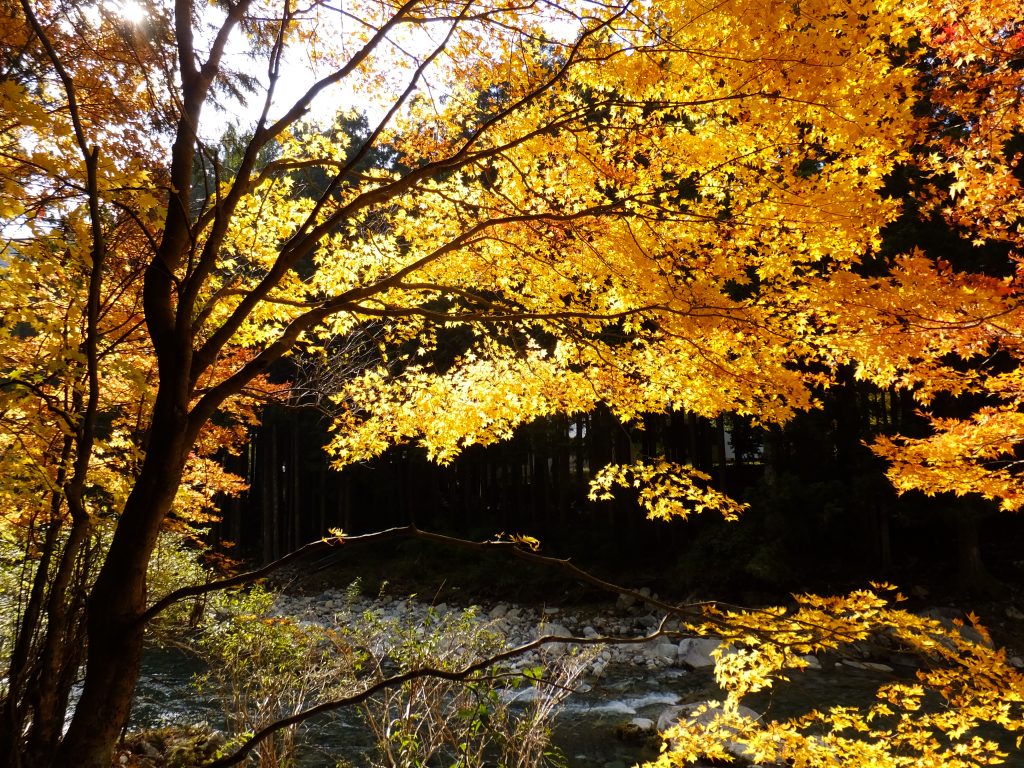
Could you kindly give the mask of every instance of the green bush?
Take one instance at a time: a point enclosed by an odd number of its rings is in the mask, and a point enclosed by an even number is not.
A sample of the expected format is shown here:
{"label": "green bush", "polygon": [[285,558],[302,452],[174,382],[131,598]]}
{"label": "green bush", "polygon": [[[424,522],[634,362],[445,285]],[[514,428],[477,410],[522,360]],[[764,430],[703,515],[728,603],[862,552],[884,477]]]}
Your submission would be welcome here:
{"label": "green bush", "polygon": [[[397,674],[423,668],[457,673],[505,648],[505,636],[471,610],[447,614],[430,613],[425,621],[406,621],[384,617],[378,610],[359,614],[350,609],[335,616],[336,629],[274,615],[274,595],[259,586],[232,596],[204,632],[197,650],[212,666],[196,684],[219,699],[236,743],[273,722],[316,704],[344,698]],[[495,665],[453,681],[429,674],[386,688],[361,704],[360,712],[374,743],[360,764],[393,768],[416,768],[439,765],[463,768],[538,768],[562,763],[549,741],[553,712],[571,691],[595,651],[548,656],[546,664],[523,674]],[[283,768],[294,764],[299,750],[298,728],[291,727],[262,742],[252,755],[260,768]],[[359,593],[353,586],[350,598]]]}

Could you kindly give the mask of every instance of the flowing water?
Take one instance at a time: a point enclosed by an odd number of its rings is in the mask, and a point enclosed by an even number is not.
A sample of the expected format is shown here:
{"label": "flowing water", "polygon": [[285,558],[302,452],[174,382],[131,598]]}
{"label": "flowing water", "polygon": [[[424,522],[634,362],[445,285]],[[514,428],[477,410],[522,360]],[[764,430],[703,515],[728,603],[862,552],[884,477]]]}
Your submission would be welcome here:
{"label": "flowing water", "polygon": [[[556,718],[553,740],[565,756],[568,768],[623,768],[656,757],[658,751],[648,742],[621,739],[622,726],[639,716],[656,722],[662,711],[672,705],[718,698],[718,691],[708,671],[685,671],[677,668],[652,671],[626,665],[609,668],[607,674],[567,699]],[[217,702],[191,688],[190,681],[202,668],[195,659],[179,651],[154,649],[148,653],[140,680],[133,724],[136,728],[205,721],[218,728],[224,724]],[[773,693],[753,697],[749,705],[771,719],[780,719],[832,704],[865,704],[871,701],[878,684],[897,675],[845,668],[810,670],[793,676],[793,680]],[[372,747],[372,740],[356,711],[344,711],[311,723],[303,741],[318,746],[305,748],[300,768],[332,768],[341,757],[361,766],[360,756]],[[1005,765],[1015,768],[1024,768],[1024,757],[1014,751]]]}

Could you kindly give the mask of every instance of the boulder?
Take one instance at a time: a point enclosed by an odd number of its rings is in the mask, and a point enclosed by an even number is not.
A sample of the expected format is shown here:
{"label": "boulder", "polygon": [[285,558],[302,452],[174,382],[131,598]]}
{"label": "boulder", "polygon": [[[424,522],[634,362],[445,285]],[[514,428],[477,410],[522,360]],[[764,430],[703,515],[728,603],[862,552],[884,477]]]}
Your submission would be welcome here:
{"label": "boulder", "polygon": [[712,667],[716,662],[710,654],[722,644],[718,638],[699,638],[686,638],[679,643],[677,653],[679,662],[694,669]]}
{"label": "boulder", "polygon": [[670,664],[675,662],[678,656],[679,650],[677,645],[662,638],[656,638],[648,643],[645,649],[645,652],[648,658],[657,661],[662,661]]}
{"label": "boulder", "polygon": [[845,659],[841,662],[843,666],[860,670],[867,671],[890,673],[894,671],[892,667],[886,664],[877,662],[861,661]]}

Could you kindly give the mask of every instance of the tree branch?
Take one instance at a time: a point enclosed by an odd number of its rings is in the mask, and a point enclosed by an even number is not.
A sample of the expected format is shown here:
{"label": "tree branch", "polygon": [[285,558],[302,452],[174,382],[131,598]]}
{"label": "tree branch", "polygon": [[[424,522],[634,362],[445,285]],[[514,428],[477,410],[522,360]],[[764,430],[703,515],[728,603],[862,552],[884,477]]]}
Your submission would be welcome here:
{"label": "tree branch", "polygon": [[456,670],[449,670],[433,667],[422,667],[387,677],[352,695],[321,703],[269,724],[258,730],[233,753],[206,764],[201,768],[224,768],[241,763],[262,740],[283,729],[300,723],[321,714],[363,702],[382,690],[400,685],[413,680],[429,677],[453,681],[461,681],[494,665],[540,648],[551,643],[569,643],[583,645],[610,644],[638,644],[648,642],[659,637],[677,634],[664,629],[664,620],[655,632],[641,637],[624,638],[600,636],[594,637],[569,637],[545,635],[527,643],[491,655]]}

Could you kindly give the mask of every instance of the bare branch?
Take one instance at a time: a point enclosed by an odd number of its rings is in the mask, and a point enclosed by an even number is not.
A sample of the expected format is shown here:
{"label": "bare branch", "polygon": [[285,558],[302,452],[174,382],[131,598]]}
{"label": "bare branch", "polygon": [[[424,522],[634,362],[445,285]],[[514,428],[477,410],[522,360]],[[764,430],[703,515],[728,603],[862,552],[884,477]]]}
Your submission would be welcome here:
{"label": "bare branch", "polygon": [[382,690],[398,686],[413,680],[430,677],[453,681],[465,680],[474,674],[502,662],[541,648],[550,643],[570,643],[582,645],[617,644],[638,644],[648,642],[659,637],[677,634],[665,630],[663,621],[658,630],[645,636],[628,638],[600,636],[594,637],[569,637],[545,635],[527,643],[493,654],[454,671],[433,667],[421,667],[385,678],[352,695],[322,703],[276,721],[258,730],[233,753],[206,764],[201,768],[223,768],[238,764],[247,757],[260,742],[278,731],[305,721],[315,716],[363,702]]}

